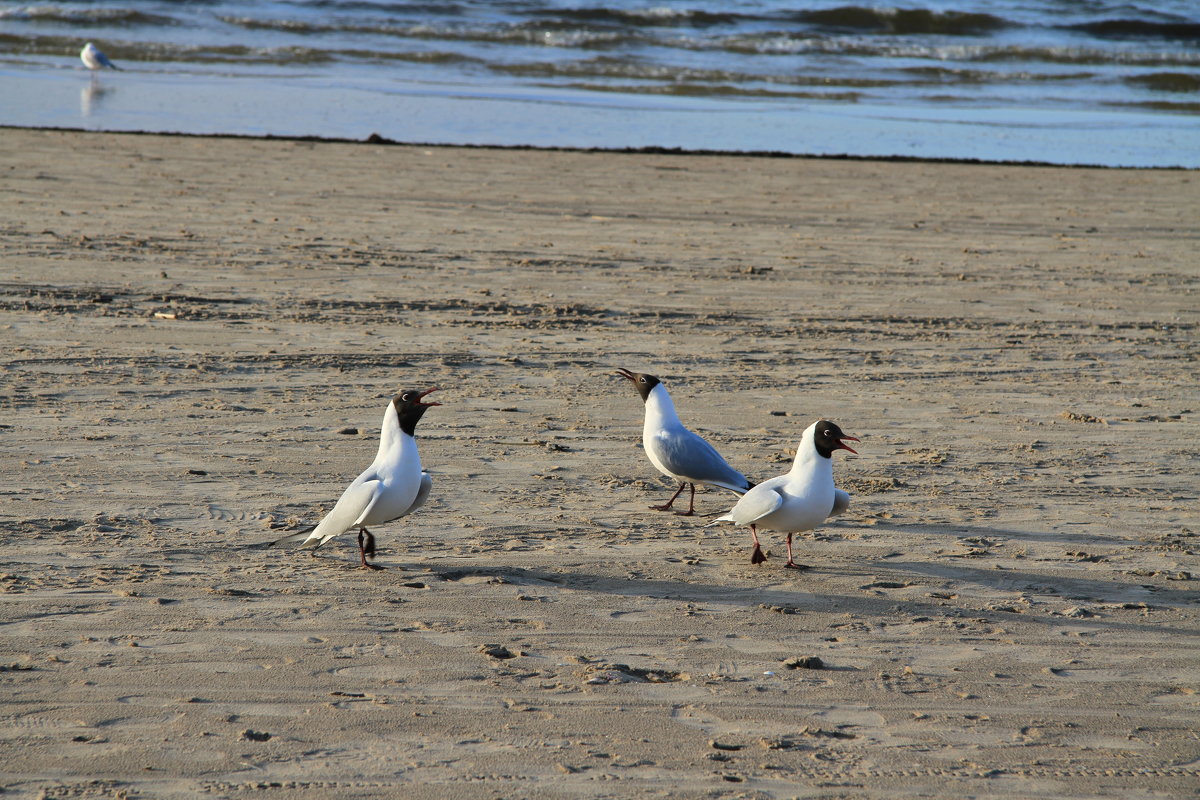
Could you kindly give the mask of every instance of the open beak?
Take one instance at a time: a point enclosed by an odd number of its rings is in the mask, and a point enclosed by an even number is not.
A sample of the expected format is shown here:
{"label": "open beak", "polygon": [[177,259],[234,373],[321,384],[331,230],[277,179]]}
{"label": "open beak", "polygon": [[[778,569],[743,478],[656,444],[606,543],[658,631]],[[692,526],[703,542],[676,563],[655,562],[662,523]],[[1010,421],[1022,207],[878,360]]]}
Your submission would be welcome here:
{"label": "open beak", "polygon": [[861,441],[857,437],[843,435],[839,440],[837,449],[843,449],[849,451],[850,453],[857,454],[857,451],[845,444],[845,440],[857,442]]}
{"label": "open beak", "polygon": [[426,403],[421,401],[425,397],[433,392],[438,391],[438,387],[435,386],[419,394],[416,402],[420,405],[427,406],[440,406],[441,404],[435,401]]}
{"label": "open beak", "polygon": [[615,374],[625,378],[631,381],[636,383],[636,379],[634,374],[626,369],[620,368],[616,370]]}

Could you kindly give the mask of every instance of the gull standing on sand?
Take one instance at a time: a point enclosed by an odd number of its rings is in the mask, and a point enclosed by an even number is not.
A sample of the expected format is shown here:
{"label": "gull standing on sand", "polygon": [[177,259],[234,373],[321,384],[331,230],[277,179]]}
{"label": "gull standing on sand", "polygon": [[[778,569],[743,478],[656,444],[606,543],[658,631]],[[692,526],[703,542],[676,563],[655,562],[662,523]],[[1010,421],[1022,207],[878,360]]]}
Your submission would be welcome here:
{"label": "gull standing on sand", "polygon": [[330,512],[314,527],[271,542],[269,546],[291,544],[315,549],[336,536],[357,528],[361,564],[362,568],[383,569],[366,561],[375,556],[375,539],[367,527],[391,522],[420,508],[428,498],[432,483],[429,474],[422,470],[414,434],[416,424],[429,407],[441,405],[436,402],[423,403],[423,398],[438,389],[434,387],[425,391],[405,390],[391,398],[384,415],[378,452],[373,463],[349,485]]}
{"label": "gull standing on sand", "polygon": [[80,53],[80,57],[84,65],[90,70],[96,71],[105,68],[120,70],[117,66],[111,62],[109,58],[92,43],[87,42]]}
{"label": "gull standing on sand", "polygon": [[663,474],[680,482],[679,490],[662,506],[650,506],[652,510],[668,511],[685,486],[692,486],[688,512],[674,512],[683,516],[694,516],[694,498],[697,483],[711,484],[742,495],[754,485],[739,472],[733,469],[717,451],[704,439],[684,426],[678,417],[669,394],[657,377],[644,373],[635,373],[619,368],[616,374],[631,381],[645,404],[643,447],[652,464]]}
{"label": "gull standing on sand", "polygon": [[843,449],[856,454],[844,441],[860,441],[843,433],[836,423],[820,420],[804,430],[791,470],[787,474],[767,480],[748,491],[730,511],[705,527],[725,522],[750,526],[754,544],[751,563],[758,564],[766,560],[759,543],[756,528],[787,532],[787,561],[785,567],[805,570],[809,567],[793,562],[792,534],[814,529],[829,517],[842,513],[849,505],[850,495],[834,486],[831,457],[834,450]]}

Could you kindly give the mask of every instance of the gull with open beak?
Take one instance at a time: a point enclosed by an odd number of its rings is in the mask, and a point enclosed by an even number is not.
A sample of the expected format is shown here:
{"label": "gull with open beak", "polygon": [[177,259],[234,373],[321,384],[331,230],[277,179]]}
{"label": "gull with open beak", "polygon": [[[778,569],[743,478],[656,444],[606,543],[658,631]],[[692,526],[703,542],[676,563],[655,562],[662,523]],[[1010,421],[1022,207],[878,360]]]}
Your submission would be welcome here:
{"label": "gull with open beak", "polygon": [[754,543],[751,561],[755,565],[766,560],[757,537],[757,528],[787,532],[787,566],[794,569],[805,569],[809,567],[793,562],[792,534],[815,529],[829,517],[842,513],[849,505],[850,495],[834,486],[832,467],[832,453],[839,449],[857,453],[844,441],[860,441],[855,437],[844,434],[837,424],[820,419],[806,429],[797,448],[793,466],[787,474],[764,481],[747,492],[728,513],[714,520],[710,525],[729,522],[750,527]]}
{"label": "gull with open beak", "polygon": [[420,508],[428,498],[432,483],[428,473],[423,472],[414,436],[415,426],[427,409],[441,403],[424,401],[424,397],[438,389],[434,387],[425,391],[403,390],[391,399],[384,415],[378,452],[373,463],[349,485],[330,512],[314,528],[288,535],[269,544],[274,545],[289,544],[316,549],[331,539],[357,528],[361,564],[362,568],[383,569],[366,561],[375,556],[375,539],[368,528],[396,520]]}

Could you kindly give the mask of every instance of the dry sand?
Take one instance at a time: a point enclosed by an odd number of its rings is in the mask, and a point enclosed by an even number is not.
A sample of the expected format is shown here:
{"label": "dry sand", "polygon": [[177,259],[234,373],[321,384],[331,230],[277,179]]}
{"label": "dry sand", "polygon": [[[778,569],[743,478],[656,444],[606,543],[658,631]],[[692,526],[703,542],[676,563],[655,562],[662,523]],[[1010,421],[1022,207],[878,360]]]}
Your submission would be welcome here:
{"label": "dry sand", "polygon": [[[1188,172],[453,149],[4,130],[0,135],[4,487],[0,497],[0,786],[15,797],[524,798],[1194,797],[1199,783],[1197,640],[1198,176]],[[756,481],[783,472],[802,429],[824,416],[861,438],[860,456],[835,455],[837,481],[854,495],[850,511],[797,543],[809,573],[782,569],[782,536],[766,534],[769,561],[752,567],[748,532],[646,510],[671,492],[640,452],[641,403],[615,366],[660,374],[685,420]],[[316,520],[374,454],[382,412],[393,390],[444,387],[417,434],[435,498],[415,516],[376,530],[384,572],[359,570],[353,536],[335,540],[317,556],[247,546]],[[707,488],[696,500],[705,515],[729,508],[734,496]],[[825,669],[788,668],[787,660],[810,655]]]}

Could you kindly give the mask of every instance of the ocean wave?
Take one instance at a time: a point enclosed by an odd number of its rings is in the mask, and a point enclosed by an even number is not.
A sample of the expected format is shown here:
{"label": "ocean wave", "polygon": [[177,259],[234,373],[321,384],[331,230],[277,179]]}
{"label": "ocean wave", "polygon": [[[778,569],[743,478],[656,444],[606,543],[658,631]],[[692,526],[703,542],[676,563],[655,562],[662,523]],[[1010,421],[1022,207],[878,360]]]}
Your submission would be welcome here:
{"label": "ocean wave", "polygon": [[904,34],[976,35],[1014,26],[1014,22],[991,14],[910,8],[868,7],[851,5],[819,10],[783,10],[754,13],[747,11],[716,11],[700,8],[654,6],[642,8],[616,8],[593,6],[566,8],[544,8],[514,9],[513,13],[542,21],[557,20],[588,25],[628,26],[633,28],[680,27],[707,28],[721,26],[736,26],[748,23],[801,24],[822,30]]}
{"label": "ocean wave", "polygon": [[[698,68],[641,62],[605,57],[595,59],[561,62],[526,62],[511,64],[487,64],[488,68],[496,72],[521,77],[546,79],[553,78],[573,79],[584,78],[623,81],[652,82],[693,86],[725,86],[721,93],[733,93],[732,85],[767,84],[778,86],[833,86],[847,88],[883,88],[904,84],[912,81],[877,78],[799,74],[761,74],[735,70]],[[767,90],[747,88],[747,93]],[[689,89],[687,93],[696,94],[696,89]],[[638,85],[639,91],[645,89],[644,85]],[[620,86],[631,86],[627,82]]]}
{"label": "ocean wave", "polygon": [[1116,39],[1158,39],[1182,41],[1200,41],[1200,23],[1182,20],[1178,21],[1158,22],[1139,19],[1109,19],[1063,26],[1062,29],[1086,33],[1097,38]]}
{"label": "ocean wave", "polygon": [[[531,79],[591,80],[590,87],[601,81],[611,81],[620,88],[640,91],[662,91],[651,84],[682,86],[678,93],[701,94],[704,86],[719,87],[722,94],[736,94],[735,87],[742,87],[746,95],[774,94],[785,96],[777,87],[822,87],[830,90],[881,91],[874,94],[886,94],[888,89],[970,86],[1011,86],[1021,84],[1085,82],[1096,79],[1093,71],[1043,72],[1028,70],[993,70],[936,66],[909,67],[894,70],[882,75],[810,73],[769,74],[725,69],[708,69],[630,61],[607,57],[560,62],[526,62],[483,65],[493,72]],[[1179,74],[1180,81],[1191,77]]]}
{"label": "ocean wave", "polygon": [[601,7],[575,7],[577,8],[529,9],[515,11],[522,16],[536,18],[541,21],[548,20],[558,20],[575,23],[637,27],[675,27],[684,26],[701,28],[722,25],[731,25],[763,18],[759,16],[733,12],[717,12],[708,10],[666,7],[650,7],[638,9],[624,9]]}
{"label": "ocean wave", "polygon": [[1137,102],[1114,102],[1105,102],[1104,106],[1130,109],[1189,114],[1200,114],[1200,103],[1190,102],[1157,101]]}
{"label": "ocean wave", "polygon": [[901,38],[875,39],[864,37],[829,37],[793,34],[782,30],[712,39],[692,39],[687,42],[677,41],[676,46],[705,50],[714,48],[747,55],[823,55],[865,58],[926,60],[936,62],[956,61],[967,62],[1019,62],[1056,64],[1166,66],[1200,66],[1200,50],[1130,49],[1118,50],[1084,46],[1026,46],[995,43],[948,44],[942,42],[912,41]]}
{"label": "ocean wave", "polygon": [[[757,55],[838,54],[862,56],[941,59],[962,58],[985,60],[1021,59],[1057,63],[1103,63],[1115,57],[1121,63],[1180,65],[1196,63],[1195,51],[1187,48],[1145,49],[1115,48],[1082,41],[1042,46],[1024,46],[988,39],[987,35],[1020,24],[989,14],[846,6],[822,10],[772,13],[758,16],[679,9],[610,9],[592,8],[518,10],[527,19],[513,22],[513,16],[486,21],[445,18],[408,21],[391,16],[323,19],[220,15],[221,22],[248,30],[266,30],[295,35],[346,34],[460,42],[523,45],[585,50],[647,47]],[[1137,31],[1200,35],[1200,24],[1125,20],[1112,29],[1132,36]],[[746,30],[736,22],[752,19],[778,21],[785,18],[797,21],[795,26],[772,25],[766,30]],[[1061,27],[1057,30],[1083,31],[1110,23],[1091,22]],[[691,27],[685,29],[666,24],[668,20]],[[972,38],[970,42],[954,45],[952,40]]]}
{"label": "ocean wave", "polygon": [[345,13],[352,12],[364,12],[376,15],[419,16],[461,16],[467,13],[467,8],[457,3],[411,2],[378,3],[367,0],[303,0],[296,4],[305,10],[318,9]]}
{"label": "ocean wave", "polygon": [[1151,110],[1191,113],[1200,90],[1200,17],[1185,0],[1103,0],[1069,4],[1058,0],[1003,0],[952,9],[944,0],[912,0],[909,7],[859,5],[853,0],[826,0],[822,3],[764,3],[759,0],[617,0],[602,7],[598,0],[451,0],[445,5],[429,0],[277,0],[269,5],[235,0],[117,0],[112,4],[48,3],[0,7],[0,57],[5,63],[79,70],[78,49],[91,38],[122,66],[138,64],[144,71],[260,75],[284,79],[300,73],[350,81],[367,74],[389,82],[418,81],[470,85],[574,88],[593,92],[748,98],[789,98],[936,104],[1014,103],[1077,108],[1127,102]]}
{"label": "ocean wave", "polygon": [[994,84],[1086,81],[1095,79],[1096,73],[1091,71],[1083,72],[1054,72],[981,70],[977,69],[934,66],[904,67],[898,71],[929,83],[958,84]]}
{"label": "ocean wave", "polygon": [[845,6],[837,8],[795,12],[794,19],[823,30],[907,35],[930,34],[956,36],[980,35],[1011,27],[1017,27],[1017,23],[990,14],[978,12],[938,11],[921,8],[903,8]]}
{"label": "ocean wave", "polygon": [[363,49],[329,49],[294,46],[270,47],[229,46],[165,47],[158,50],[156,60],[203,64],[218,64],[292,66],[354,61],[369,63],[401,62],[421,64],[454,64],[483,63],[480,59],[453,52],[435,51],[415,51],[385,52]]}
{"label": "ocean wave", "polygon": [[45,23],[59,23],[85,27],[101,26],[110,27],[158,26],[170,26],[183,24],[175,18],[128,8],[70,8],[54,5],[38,5],[0,9],[0,20]]}
{"label": "ocean wave", "polygon": [[1127,83],[1155,91],[1174,92],[1200,92],[1200,75],[1175,72],[1157,72],[1153,73],[1127,77],[1123,80]]}
{"label": "ocean wave", "polygon": [[[567,83],[566,88],[592,92],[688,97],[734,97],[750,99],[800,99],[842,102],[858,102],[862,97],[862,93],[832,90],[824,92],[778,91],[766,89],[757,89],[733,85],[690,84],[638,85],[627,86],[602,83],[596,84],[583,82]],[[554,88],[563,88],[553,83]]]}
{"label": "ocean wave", "polygon": [[[800,25],[816,33],[846,32],[875,35],[907,35],[932,34],[957,36],[980,35],[1016,26],[1014,22],[990,14],[931,10],[920,8],[903,9],[850,6],[808,11],[782,11],[758,14],[669,7],[654,7],[627,9],[585,6],[572,8],[510,8],[509,13],[525,21],[516,22],[499,20],[491,25],[473,25],[465,27],[434,23],[412,24],[412,28],[428,27],[443,29],[448,35],[470,31],[472,39],[512,37],[513,33],[535,31],[541,33],[571,31],[575,37],[638,40],[647,38],[656,39],[653,30],[659,28],[682,28],[705,29],[723,27],[731,29],[750,23]],[[374,23],[349,25],[237,17],[227,18],[247,27],[299,30],[306,28],[332,30],[345,28],[362,32],[399,30],[406,26],[396,24],[398,18],[417,16],[412,5],[382,6],[344,0],[325,0],[315,6],[374,11]],[[436,17],[463,17],[462,9],[449,14],[437,10]],[[394,14],[383,13],[390,8],[395,8]]]}
{"label": "ocean wave", "polygon": [[449,23],[394,24],[380,22],[364,23],[316,23],[304,20],[274,19],[240,16],[224,16],[220,18],[225,23],[249,30],[269,30],[293,34],[309,35],[333,33],[349,33],[452,42],[536,45],[564,48],[594,49],[645,43],[639,35],[612,31],[582,29],[563,23],[512,23],[497,25],[468,25]]}
{"label": "ocean wave", "polygon": [[1181,66],[1200,67],[1200,51],[1134,50],[1109,50],[1093,47],[1030,47],[1010,46],[985,48],[972,56],[971,60],[985,62],[1018,62],[1107,66],[1117,65],[1130,66]]}

